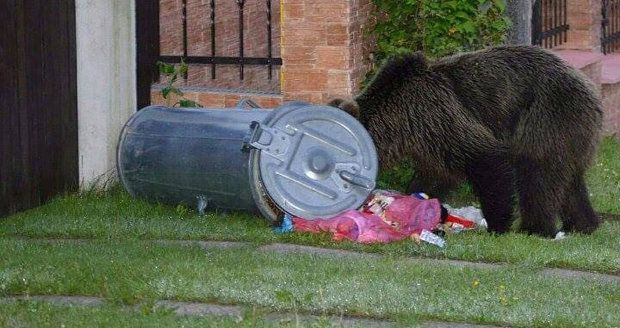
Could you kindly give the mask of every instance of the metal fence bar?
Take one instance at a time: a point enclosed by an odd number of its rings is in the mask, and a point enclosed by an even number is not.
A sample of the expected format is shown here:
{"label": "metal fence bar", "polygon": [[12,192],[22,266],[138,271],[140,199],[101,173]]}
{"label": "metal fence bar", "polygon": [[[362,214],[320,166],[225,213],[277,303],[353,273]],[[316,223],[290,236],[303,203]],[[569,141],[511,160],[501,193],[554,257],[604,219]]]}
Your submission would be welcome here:
{"label": "metal fence bar", "polygon": [[[562,25],[568,27],[567,18],[568,14],[567,7],[567,0],[563,0],[563,18]],[[563,34],[564,38],[563,42],[567,42],[567,34],[568,36],[567,30],[564,30]]]}
{"label": "metal fence bar", "polygon": [[[551,19],[550,10],[550,1],[552,0],[546,0],[544,5],[544,9],[545,25],[544,32],[545,32],[549,31],[552,25],[550,19]],[[550,41],[548,37],[544,37],[545,43],[545,47],[550,48]]]}
{"label": "metal fence bar", "polygon": [[617,51],[620,45],[620,0],[602,0],[602,20],[601,31],[601,49],[604,54],[608,54]]}
{"label": "metal fence bar", "polygon": [[[237,57],[231,56],[216,56],[216,0],[210,0],[208,5],[210,9],[209,25],[211,34],[210,43],[210,56],[196,56],[188,54],[188,11],[187,0],[181,0],[182,9],[181,17],[182,23],[182,55],[160,55],[159,60],[166,63],[175,64],[183,62],[190,64],[211,65],[211,79],[216,79],[216,69],[217,65],[238,65],[239,69],[239,79],[244,81],[245,65],[267,66],[268,72],[268,79],[272,80],[273,72],[273,66],[282,66],[282,58],[274,58],[273,53],[273,12],[271,0],[265,0],[267,21],[266,25],[267,29],[267,52],[266,57],[246,57],[245,52],[245,36],[244,25],[245,11],[244,11],[246,0],[237,0],[238,9],[239,47]],[[187,73],[182,77],[187,80]]]}
{"label": "metal fence bar", "polygon": [[[549,1],[551,0],[544,0],[543,5],[543,16],[545,24],[544,25],[543,31],[547,31],[548,30],[550,25],[549,18],[549,13],[548,15],[549,7]],[[545,47],[548,47],[548,38],[543,38],[543,39],[545,43]]]}
{"label": "metal fence bar", "polygon": [[[559,9],[560,9],[558,5],[560,0],[553,0],[553,26],[557,26],[560,25],[560,21],[558,19],[558,15],[560,11]],[[558,37],[561,35],[557,34],[554,34],[553,37],[553,45],[556,46],[558,45]]]}
{"label": "metal fence bar", "polygon": [[[182,0],[182,23],[183,29],[182,27],[183,37],[183,57],[186,58],[188,57],[188,48],[187,27],[187,0]],[[183,74],[183,80],[187,80],[188,76],[187,72]]]}
{"label": "metal fence bar", "polygon": [[187,0],[182,0],[182,22],[183,30],[182,28],[183,34],[183,57],[187,57],[188,55],[188,51],[187,30]]}
{"label": "metal fence bar", "polygon": [[271,0],[267,0],[267,4],[266,2],[267,8],[267,41],[268,61],[269,59],[268,68],[268,79],[271,80],[272,78],[272,70],[273,66],[271,62],[272,58],[272,28],[271,24],[272,18],[271,4]]}
{"label": "metal fence bar", "polygon": [[616,0],[617,1],[612,1],[612,15],[614,24],[611,28],[611,32],[613,36],[611,44],[611,52],[615,52],[617,47],[616,47],[618,40],[618,10],[617,11],[618,5],[618,1]]}
{"label": "metal fence bar", "polygon": [[541,46],[547,48],[552,48],[561,44],[567,41],[567,32],[570,28],[567,22],[567,0],[536,0],[533,5],[532,26],[532,44]]}
{"label": "metal fence bar", "polygon": [[606,0],[602,0],[601,11],[602,18],[601,23],[601,50],[605,55],[607,52],[606,45],[607,31],[608,19],[606,6],[607,8],[607,2]]}
{"label": "metal fence bar", "polygon": [[610,8],[611,14],[611,20],[610,29],[612,37],[609,44],[610,52],[613,52],[615,47],[614,46],[616,41],[614,35],[617,30],[616,25],[616,16],[617,16],[615,12],[615,1],[611,0]]}
{"label": "metal fence bar", "polygon": [[614,37],[615,27],[615,21],[614,4],[614,0],[610,1],[610,15],[609,34],[610,38],[609,47],[609,52],[613,52]]}
{"label": "metal fence bar", "polygon": [[[210,15],[211,40],[211,57],[213,58],[215,57],[216,37],[215,32],[216,34],[215,27],[216,29],[215,22],[215,0],[211,0],[210,5],[211,12]],[[214,79],[216,78],[216,64],[213,60],[211,63],[211,78]]]}
{"label": "metal fence bar", "polygon": [[532,22],[532,44],[536,45],[540,45],[541,43],[540,37],[541,33],[541,19],[542,15],[541,10],[541,5],[540,1],[536,1],[533,3]]}
{"label": "metal fence bar", "polygon": [[[546,13],[546,4],[548,0],[541,0],[541,12],[542,12],[541,16],[542,24],[541,33],[547,29],[547,17],[548,15]],[[547,45],[547,40],[543,39],[541,34],[541,42],[542,44],[546,49]]]}
{"label": "metal fence bar", "polygon": [[618,29],[619,31],[618,24],[618,19],[620,16],[618,9],[619,5],[618,0],[613,1],[614,7],[614,12],[613,10],[614,16],[614,25],[612,29],[614,36],[613,47],[612,51],[614,51],[618,50]]}
{"label": "metal fence bar", "polygon": [[180,63],[182,59],[186,64],[209,64],[232,65],[237,65],[241,64],[246,65],[252,65],[267,66],[271,63],[273,65],[282,65],[282,59],[280,58],[249,57],[238,58],[240,57],[230,57],[218,56],[214,57],[208,56],[190,56],[186,58],[182,56],[159,56],[160,61],[167,63]]}
{"label": "metal fence bar", "polygon": [[243,62],[244,54],[244,8],[245,0],[237,0],[239,7],[239,68],[240,80],[244,80],[244,66]]}
{"label": "metal fence bar", "polygon": [[609,38],[610,36],[608,48],[609,52],[613,52],[614,37],[615,27],[614,2],[615,1],[611,0],[609,9],[610,9],[610,15],[609,34]]}

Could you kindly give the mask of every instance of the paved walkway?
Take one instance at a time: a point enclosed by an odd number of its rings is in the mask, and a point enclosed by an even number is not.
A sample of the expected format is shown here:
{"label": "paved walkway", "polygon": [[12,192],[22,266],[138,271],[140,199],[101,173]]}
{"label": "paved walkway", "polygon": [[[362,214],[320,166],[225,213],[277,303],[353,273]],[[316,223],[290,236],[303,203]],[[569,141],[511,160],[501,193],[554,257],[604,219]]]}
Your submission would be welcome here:
{"label": "paved walkway", "polygon": [[[380,254],[361,252],[337,249],[333,249],[310,246],[291,244],[274,243],[259,247],[258,250],[267,252],[290,253],[301,253],[340,257],[378,258],[384,256]],[[540,273],[548,276],[575,279],[594,279],[606,282],[615,282],[620,283],[620,276],[616,275],[599,273],[577,270],[554,268],[543,268]],[[446,265],[458,267],[469,267],[479,269],[497,269],[506,266],[507,264],[499,263],[474,262],[459,260],[410,257],[409,260],[422,264],[433,264]],[[198,245],[204,249],[215,248],[237,248],[250,246],[253,244],[246,242],[228,242],[206,241],[198,241],[156,240],[156,242],[164,244],[176,244],[185,246]]]}
{"label": "paved walkway", "polygon": [[[245,310],[243,306],[218,304],[195,302],[185,302],[169,300],[161,300],[154,303],[154,308],[173,310],[177,315],[184,316],[228,316],[241,319]],[[297,317],[307,323],[327,318],[334,324],[344,327],[357,326],[376,328],[394,326],[394,322],[387,320],[370,319],[366,318],[349,316],[320,316],[315,314],[303,313],[279,312],[265,314],[263,318],[267,321],[275,323],[293,320]],[[0,297],[0,303],[9,303],[19,301],[33,301],[50,303],[56,305],[62,305],[83,306],[85,307],[102,305],[106,303],[105,298],[84,296],[59,296],[37,295],[31,295],[27,296],[16,296]],[[446,328],[450,327],[461,328],[493,328],[498,326],[471,324],[467,323],[432,321],[421,321],[420,326],[426,328]],[[143,309],[144,303],[132,306],[125,306],[138,312]]]}
{"label": "paved walkway", "polygon": [[[293,244],[274,243],[258,247],[258,251],[285,253],[301,253],[340,257],[378,258],[384,256],[380,254],[346,250],[325,248]],[[620,283],[620,275],[599,273],[579,270],[556,268],[542,268],[540,273],[547,276],[569,279],[591,279],[614,283]],[[248,242],[224,241],[177,240],[142,240],[146,242],[153,242],[166,245],[191,246],[195,245],[205,249],[219,248],[223,249],[249,247],[255,244]],[[498,269],[507,266],[507,263],[473,262],[469,261],[446,259],[439,259],[415,257],[408,257],[410,261],[422,264],[445,265],[460,267],[467,267],[479,269]],[[97,239],[50,239],[28,238],[27,241],[36,241],[46,243],[56,243],[60,242],[69,243],[88,243]]]}

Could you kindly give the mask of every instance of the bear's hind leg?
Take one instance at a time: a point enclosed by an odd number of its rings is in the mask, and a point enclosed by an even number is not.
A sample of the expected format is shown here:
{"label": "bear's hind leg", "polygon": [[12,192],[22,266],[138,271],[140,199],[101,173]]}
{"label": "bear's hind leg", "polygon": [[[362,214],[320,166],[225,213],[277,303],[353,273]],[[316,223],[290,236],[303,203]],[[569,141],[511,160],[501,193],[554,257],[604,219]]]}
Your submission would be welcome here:
{"label": "bear's hind leg", "polygon": [[567,180],[562,173],[567,171],[559,167],[553,167],[553,163],[539,163],[526,157],[523,157],[515,162],[516,175],[515,179],[518,192],[521,217],[521,229],[529,234],[535,234],[546,237],[552,238],[556,235],[557,231],[555,223],[555,219],[559,212],[567,184]]}
{"label": "bear's hind leg", "polygon": [[600,219],[593,209],[589,200],[588,193],[582,173],[577,173],[574,177],[566,192],[562,206],[561,213],[561,218],[563,225],[563,230],[570,232],[579,232],[588,234],[594,231],[600,224]]}
{"label": "bear's hind leg", "polygon": [[488,224],[488,232],[504,233],[509,230],[513,221],[514,193],[514,174],[513,169],[509,163],[505,151],[498,151],[481,155],[469,164],[466,170],[466,175],[480,201],[483,214]]}

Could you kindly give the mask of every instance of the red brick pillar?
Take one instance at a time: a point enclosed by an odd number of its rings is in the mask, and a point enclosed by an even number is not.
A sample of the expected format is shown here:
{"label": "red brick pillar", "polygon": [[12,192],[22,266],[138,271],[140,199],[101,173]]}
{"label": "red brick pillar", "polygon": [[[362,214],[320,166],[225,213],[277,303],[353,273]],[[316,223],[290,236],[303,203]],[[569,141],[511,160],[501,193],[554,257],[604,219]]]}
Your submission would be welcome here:
{"label": "red brick pillar", "polygon": [[360,84],[371,66],[369,51],[364,33],[370,21],[372,5],[370,0],[281,0],[282,22],[281,54],[283,62],[281,82],[284,98],[288,100],[303,100],[318,104],[327,102],[332,97],[351,97],[359,91]]}
{"label": "red brick pillar", "polygon": [[570,26],[567,37],[567,43],[555,48],[559,49],[566,49],[583,50],[600,52],[601,22],[601,0],[567,0],[567,21]]}

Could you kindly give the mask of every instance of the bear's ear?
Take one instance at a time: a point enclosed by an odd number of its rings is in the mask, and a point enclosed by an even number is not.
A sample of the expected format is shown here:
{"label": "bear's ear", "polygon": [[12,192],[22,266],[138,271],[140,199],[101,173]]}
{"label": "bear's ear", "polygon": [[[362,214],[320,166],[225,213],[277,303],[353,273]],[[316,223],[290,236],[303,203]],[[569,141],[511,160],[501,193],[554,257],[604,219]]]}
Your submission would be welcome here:
{"label": "bear's ear", "polygon": [[359,105],[353,100],[346,100],[339,98],[335,98],[328,102],[328,106],[335,107],[340,109],[346,112],[356,118],[359,118]]}
{"label": "bear's ear", "polygon": [[380,72],[376,79],[380,76],[382,81],[397,81],[410,76],[421,76],[427,73],[429,67],[426,58],[423,53],[418,51],[414,53],[408,53],[398,54],[388,58],[384,63]]}
{"label": "bear's ear", "polygon": [[392,74],[400,76],[419,76],[424,74],[428,69],[428,64],[424,55],[421,51],[412,52],[399,54],[389,58],[384,68]]}

